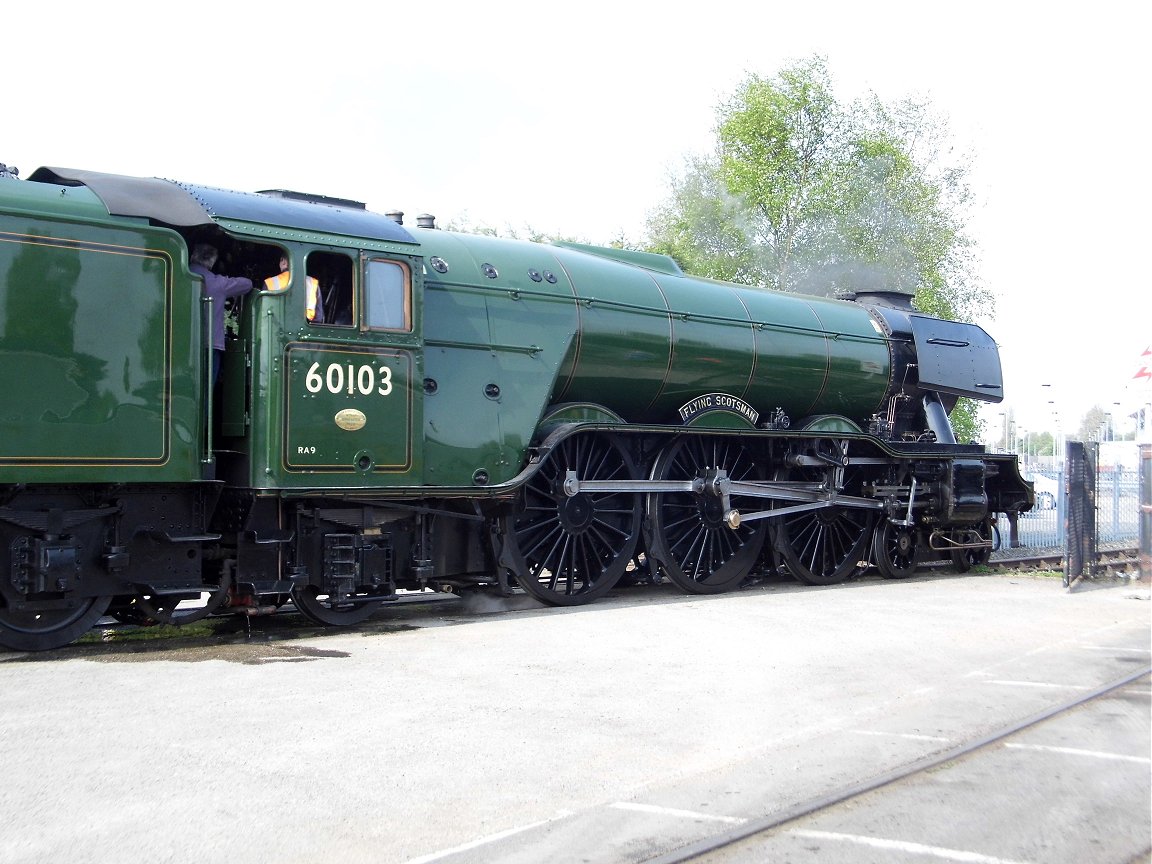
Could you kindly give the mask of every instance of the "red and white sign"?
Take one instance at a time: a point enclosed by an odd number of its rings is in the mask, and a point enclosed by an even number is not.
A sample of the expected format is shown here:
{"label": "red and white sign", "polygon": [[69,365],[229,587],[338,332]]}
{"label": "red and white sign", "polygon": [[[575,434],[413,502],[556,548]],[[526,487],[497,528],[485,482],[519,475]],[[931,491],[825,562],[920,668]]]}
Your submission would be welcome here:
{"label": "red and white sign", "polygon": [[1133,375],[1133,379],[1147,379],[1152,383],[1152,346],[1148,346],[1141,354],[1137,364],[1137,372]]}

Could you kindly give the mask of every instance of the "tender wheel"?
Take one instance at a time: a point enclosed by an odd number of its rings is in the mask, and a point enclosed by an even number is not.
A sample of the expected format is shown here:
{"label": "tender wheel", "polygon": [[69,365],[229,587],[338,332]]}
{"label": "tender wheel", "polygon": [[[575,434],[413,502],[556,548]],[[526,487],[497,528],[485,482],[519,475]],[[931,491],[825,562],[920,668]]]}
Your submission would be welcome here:
{"label": "tender wheel", "polygon": [[[991,545],[981,548],[972,548],[956,549],[951,552],[951,559],[954,571],[965,574],[975,566],[983,566],[989,562],[991,553]],[[982,541],[991,543],[993,536],[991,526],[985,524],[975,528],[959,531],[954,534],[956,540],[961,543],[970,543]]]}
{"label": "tender wheel", "polygon": [[[798,580],[809,585],[829,585],[844,581],[856,572],[870,539],[873,526],[873,513],[867,510],[833,506],[799,512],[778,518],[775,523],[775,545],[789,571]],[[835,468],[820,469],[804,468],[781,471],[777,479],[794,481],[805,480],[824,485],[833,485],[849,494],[859,494],[859,482],[841,469]]]}
{"label": "tender wheel", "polygon": [[[756,520],[732,529],[726,523],[722,497],[708,493],[673,492],[649,494],[647,498],[647,542],[651,553],[671,580],[683,590],[696,594],[719,593],[737,586],[748,574],[758,558],[768,529],[767,520]],[[693,437],[680,438],[662,452],[653,467],[652,479],[682,481],[704,476],[711,471],[722,468],[734,482],[763,479],[764,472],[748,450],[736,440]],[[765,499],[730,496],[731,506],[736,509],[761,509]]]}
{"label": "tender wheel", "polygon": [[615,438],[602,435],[577,435],[560,442],[525,487],[519,510],[502,521],[505,560],[523,589],[537,599],[549,605],[576,605],[590,602],[611,590],[632,560],[640,533],[641,512],[640,497],[632,492],[582,492],[569,498],[562,489],[567,470],[574,470],[581,481],[635,480],[638,474],[632,459]]}
{"label": "tender wheel", "polygon": [[882,519],[875,528],[873,539],[873,553],[876,565],[883,577],[893,579],[906,578],[915,572],[919,556],[917,536],[913,527],[894,525],[886,519]]}
{"label": "tender wheel", "polygon": [[92,628],[104,614],[113,598],[105,596],[79,599],[66,608],[54,608],[46,602],[45,608],[29,610],[15,610],[6,605],[0,606],[0,645],[18,651],[42,651],[66,646]]}
{"label": "tender wheel", "polygon": [[293,590],[292,599],[297,609],[315,623],[327,626],[348,626],[360,623],[370,617],[379,607],[383,600],[364,595],[341,598],[321,593],[317,586],[306,586]]}

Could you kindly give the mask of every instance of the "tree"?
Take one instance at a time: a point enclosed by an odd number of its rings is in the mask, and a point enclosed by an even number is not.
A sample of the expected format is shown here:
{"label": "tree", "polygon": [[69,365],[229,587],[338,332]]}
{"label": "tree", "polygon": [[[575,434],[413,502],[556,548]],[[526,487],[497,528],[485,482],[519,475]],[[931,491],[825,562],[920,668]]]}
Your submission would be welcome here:
{"label": "tree", "polygon": [[1029,451],[1033,453],[1037,456],[1051,456],[1055,454],[1056,444],[1053,434],[1047,430],[1035,433],[1028,433],[1027,440]]}
{"label": "tree", "polygon": [[1100,405],[1094,405],[1083,417],[1078,430],[1078,440],[1084,442],[1105,440],[1108,426],[1108,415]]}
{"label": "tree", "polygon": [[673,178],[671,199],[649,219],[650,250],[672,255],[686,271],[699,275],[792,290],[793,252],[807,248],[820,230],[818,215],[825,209],[817,203],[828,183],[829,153],[837,136],[835,103],[822,61],[816,60],[782,71],[776,83],[752,75],[731,101],[720,109],[716,153],[690,160],[684,178]]}
{"label": "tree", "polygon": [[[967,160],[951,154],[947,124],[923,101],[908,99],[888,107],[876,97],[847,106],[838,103],[824,60],[815,57],[784,68],[771,80],[751,74],[719,109],[715,152],[689,160],[683,176],[672,179],[670,198],[650,215],[647,250],[672,255],[689,274],[827,296],[867,290],[899,290],[912,296],[916,309],[951,320],[970,320],[991,310],[991,295],[974,276],[975,247],[965,231],[964,212],[970,201]],[[974,404],[961,399],[951,418],[960,440],[977,440],[983,429]]]}

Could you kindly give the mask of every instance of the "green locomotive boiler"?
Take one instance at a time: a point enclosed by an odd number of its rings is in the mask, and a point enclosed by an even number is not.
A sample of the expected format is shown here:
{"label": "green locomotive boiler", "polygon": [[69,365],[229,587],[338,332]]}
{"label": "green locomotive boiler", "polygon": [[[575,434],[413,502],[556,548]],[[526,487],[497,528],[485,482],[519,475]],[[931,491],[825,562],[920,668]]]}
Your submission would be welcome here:
{"label": "green locomotive boiler", "polygon": [[[549,245],[446,232],[424,217],[409,231],[399,214],[379,215],[354,202],[279,190],[244,193],[168,181],[44,167],[24,180],[0,175],[0,364],[8,382],[0,419],[0,644],[21,651],[69,644],[106,614],[124,621],[181,623],[216,612],[265,614],[289,602],[316,621],[333,625],[357,623],[404,590],[522,589],[547,604],[589,603],[625,577],[668,578],[688,592],[713,593],[736,587],[756,567],[773,567],[811,585],[839,582],[871,562],[887,577],[907,576],[924,557],[949,558],[962,570],[988,557],[995,514],[1030,509],[1033,496],[1013,457],[956,442],[947,417],[957,398],[1003,399],[997,346],[981,328],[918,314],[898,295],[872,294],[837,301],[692,278],[665,256],[565,243]],[[218,249],[216,272],[249,277],[257,287],[231,304],[225,352],[214,382],[213,305],[189,259],[197,243]],[[285,259],[285,281],[269,288]]]}

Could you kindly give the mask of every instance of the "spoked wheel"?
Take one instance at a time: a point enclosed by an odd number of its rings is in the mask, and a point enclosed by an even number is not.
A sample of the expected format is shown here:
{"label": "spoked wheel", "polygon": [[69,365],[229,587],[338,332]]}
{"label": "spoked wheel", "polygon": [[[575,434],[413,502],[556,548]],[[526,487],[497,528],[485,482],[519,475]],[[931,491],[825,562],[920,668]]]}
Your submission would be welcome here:
{"label": "spoked wheel", "polygon": [[326,626],[348,626],[360,623],[370,617],[379,607],[383,601],[383,597],[377,598],[371,595],[355,595],[348,597],[339,597],[323,593],[315,586],[308,585],[292,590],[292,600],[297,609],[313,622]]}
{"label": "spoked wheel", "polygon": [[563,488],[567,470],[573,470],[581,481],[636,480],[638,473],[632,459],[615,438],[604,435],[577,435],[560,442],[525,487],[520,508],[502,521],[507,561],[522,588],[538,600],[549,605],[581,605],[601,597],[616,584],[632,560],[640,533],[641,497],[631,492],[582,492],[569,498]]}
{"label": "spoked wheel", "polygon": [[783,517],[777,524],[777,546],[791,574],[800,581],[812,585],[829,585],[844,581],[854,572],[865,550],[871,529],[872,517],[868,511],[837,507],[829,507]]}
{"label": "spoked wheel", "polygon": [[915,572],[919,556],[919,545],[914,527],[894,525],[887,519],[881,519],[875,529],[873,539],[873,555],[877,567],[883,577],[893,579],[906,578]]}
{"label": "spoked wheel", "polygon": [[988,546],[977,548],[966,548],[956,549],[951,552],[951,559],[954,571],[961,573],[966,573],[974,567],[986,565],[990,559],[993,535],[991,526],[986,523],[976,527],[955,532],[954,537],[958,542],[965,544],[979,542],[987,542]]}
{"label": "spoked wheel", "polygon": [[66,608],[54,608],[46,602],[41,609],[13,609],[0,599],[0,612],[0,645],[18,651],[42,651],[66,646],[93,627],[106,611],[112,598],[108,596],[77,599]]}
{"label": "spoked wheel", "polygon": [[[759,556],[768,528],[767,520],[751,521],[733,529],[726,524],[722,497],[706,492],[699,494],[688,492],[649,493],[647,500],[648,525],[647,530],[648,548],[671,580],[683,590],[696,594],[717,593],[736,587],[750,571]],[[764,472],[747,448],[734,439],[714,439],[683,437],[662,452],[653,467],[652,480],[691,481],[715,470],[723,470],[732,481],[762,480]],[[761,509],[761,499],[730,496],[731,508]]]}
{"label": "spoked wheel", "polygon": [[[789,571],[798,580],[809,585],[829,585],[844,581],[856,572],[870,539],[873,526],[873,513],[868,510],[837,506],[828,506],[780,517],[776,521],[775,545]],[[781,480],[810,480],[817,483],[823,482],[839,473],[841,469],[784,469],[777,478]],[[848,494],[858,493],[851,479],[843,476],[838,485]]]}

